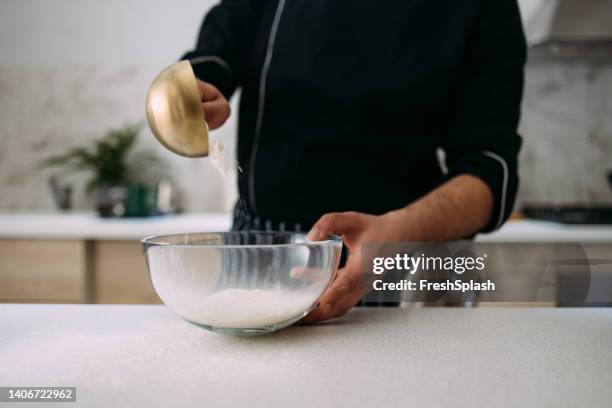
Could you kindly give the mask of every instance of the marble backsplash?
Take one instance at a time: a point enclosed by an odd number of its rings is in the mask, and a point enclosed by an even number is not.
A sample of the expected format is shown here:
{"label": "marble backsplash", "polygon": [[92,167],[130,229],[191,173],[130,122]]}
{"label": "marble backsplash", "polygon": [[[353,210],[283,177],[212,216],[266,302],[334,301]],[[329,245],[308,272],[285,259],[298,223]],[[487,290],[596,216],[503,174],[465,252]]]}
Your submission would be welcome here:
{"label": "marble backsplash", "polygon": [[[45,174],[40,168],[41,159],[64,152],[67,147],[86,143],[102,136],[106,130],[144,119],[144,105],[146,90],[159,69],[151,69],[140,66],[92,65],[76,65],[56,67],[42,66],[38,67],[0,65],[0,135],[2,142],[0,146],[0,209],[12,211],[48,211],[54,208],[51,192],[47,184]],[[144,129],[137,148],[153,150],[165,161],[173,181],[179,190],[183,208],[188,211],[209,212],[224,212],[230,209],[236,195],[235,174],[231,174],[226,178],[220,175],[207,159],[189,159],[180,157],[165,150],[155,141],[149,130]],[[62,172],[58,175],[62,180],[75,186],[74,207],[78,209],[92,209],[92,198],[82,190],[86,174],[73,175]],[[214,137],[223,140],[229,150],[233,151],[234,120],[221,131],[214,132]],[[153,172],[158,169],[142,169],[146,172]]]}
{"label": "marble backsplash", "polygon": [[612,64],[575,62],[549,62],[531,62],[526,73],[526,83],[520,131],[524,139],[520,164],[521,182],[518,207],[522,203],[588,204],[603,204],[612,205],[612,190],[607,181],[607,173],[612,171]]}
{"label": "marble backsplash", "polygon": [[[123,66],[94,64],[72,66],[30,66],[0,65],[0,209],[12,211],[51,211],[54,207],[51,194],[39,165],[43,158],[63,151],[69,146],[86,142],[102,135],[107,129],[143,119],[145,91],[157,70],[137,65]],[[612,204],[612,191],[607,184],[606,173],[612,169],[612,65],[571,62],[539,62],[528,66],[521,132],[525,140],[521,156],[521,185],[518,203],[553,203]],[[154,149],[170,166],[174,181],[180,190],[185,211],[229,211],[236,195],[234,173],[225,178],[220,176],[206,159],[185,159],[167,152],[158,145],[146,129],[140,143],[147,148]],[[82,192],[83,175],[65,177],[65,181],[76,185],[75,208],[91,208],[91,199]],[[222,130],[215,132],[215,137],[224,141],[232,151],[236,124],[232,119]]]}

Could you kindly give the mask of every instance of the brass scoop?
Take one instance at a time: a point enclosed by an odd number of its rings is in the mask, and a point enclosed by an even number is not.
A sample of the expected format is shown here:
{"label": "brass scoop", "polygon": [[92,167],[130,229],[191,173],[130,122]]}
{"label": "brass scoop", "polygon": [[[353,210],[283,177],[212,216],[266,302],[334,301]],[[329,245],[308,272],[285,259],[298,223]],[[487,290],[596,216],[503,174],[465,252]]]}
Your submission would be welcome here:
{"label": "brass scoop", "polygon": [[195,75],[190,63],[186,61],[181,61],[164,69],[154,80],[149,89],[146,101],[146,115],[149,126],[157,139],[161,144],[174,153],[188,157],[203,157],[209,155],[208,129],[201,103]]}

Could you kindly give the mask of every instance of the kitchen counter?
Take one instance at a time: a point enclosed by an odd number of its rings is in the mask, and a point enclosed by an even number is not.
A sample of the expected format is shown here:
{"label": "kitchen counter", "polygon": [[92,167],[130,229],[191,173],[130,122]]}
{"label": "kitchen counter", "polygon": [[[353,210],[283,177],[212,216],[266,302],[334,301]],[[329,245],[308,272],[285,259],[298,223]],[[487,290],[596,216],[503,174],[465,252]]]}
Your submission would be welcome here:
{"label": "kitchen counter", "polygon": [[458,407],[501,406],[609,407],[612,396],[612,309],[515,309],[493,308],[471,309],[444,308],[384,309],[355,309],[342,319],[321,325],[292,327],[268,336],[245,338],[212,334],[182,320],[162,306],[52,305],[6,305],[0,305],[0,386],[77,386],[77,403],[53,404],[58,407],[86,406],[91,407],[126,406],[164,407],[173,406],[323,407],[448,406]]}
{"label": "kitchen counter", "polygon": [[[64,214],[0,214],[0,238],[11,239],[71,239],[94,240],[139,240],[146,236],[188,232],[225,231],[231,227],[231,218],[229,214],[190,214],[172,215],[142,218],[103,219],[92,213],[68,213]],[[590,242],[612,243],[612,225],[566,225],[552,222],[532,220],[518,220],[509,222],[493,233],[478,235],[477,240],[483,242]]]}
{"label": "kitchen counter", "polygon": [[139,240],[147,236],[189,232],[225,231],[231,227],[231,217],[227,214],[187,214],[158,216],[143,218],[101,218],[92,213],[38,214],[17,214],[0,214],[0,238],[21,239],[71,239],[94,240]]}
{"label": "kitchen counter", "polygon": [[477,236],[476,241],[483,242],[569,242],[592,243],[612,243],[612,225],[597,224],[579,225],[564,224],[555,222],[526,219],[524,220],[514,220],[506,222],[500,229],[487,234],[481,234]]}

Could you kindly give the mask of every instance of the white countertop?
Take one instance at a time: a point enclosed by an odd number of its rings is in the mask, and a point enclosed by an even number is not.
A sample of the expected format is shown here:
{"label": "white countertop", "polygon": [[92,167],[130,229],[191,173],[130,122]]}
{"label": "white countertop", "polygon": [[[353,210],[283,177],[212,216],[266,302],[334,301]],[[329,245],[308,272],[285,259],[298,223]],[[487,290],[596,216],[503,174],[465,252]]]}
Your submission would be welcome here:
{"label": "white countertop", "polygon": [[[45,214],[0,214],[0,238],[65,239],[99,239],[138,240],[147,236],[191,232],[225,231],[231,227],[231,216],[227,214],[191,214],[173,215],[144,218],[130,218],[106,219],[98,217],[92,213]],[[612,225],[567,225],[550,222],[531,220],[510,221],[493,233],[479,235],[476,241],[489,242],[602,242],[612,243]]]}
{"label": "white countertop", "polygon": [[475,241],[484,242],[553,242],[612,243],[612,225],[572,225],[546,221],[534,220],[513,220],[506,223],[499,229],[491,233],[478,235]]}
{"label": "white countertop", "polygon": [[95,239],[139,240],[148,236],[192,232],[203,232],[226,231],[231,227],[231,218],[229,214],[189,214],[171,215],[142,218],[101,218],[92,213],[69,213],[65,214],[0,214],[0,238],[64,239]]}
{"label": "white countertop", "polygon": [[313,326],[294,326],[269,336],[242,338],[213,334],[180,319],[163,306],[37,305],[6,305],[0,305],[0,386],[77,386],[77,403],[54,404],[53,407],[99,407],[122,406],[162,407],[179,406],[221,407],[408,407],[490,407],[609,407],[612,396],[612,309],[525,309],[477,308],[355,309],[339,321]]}

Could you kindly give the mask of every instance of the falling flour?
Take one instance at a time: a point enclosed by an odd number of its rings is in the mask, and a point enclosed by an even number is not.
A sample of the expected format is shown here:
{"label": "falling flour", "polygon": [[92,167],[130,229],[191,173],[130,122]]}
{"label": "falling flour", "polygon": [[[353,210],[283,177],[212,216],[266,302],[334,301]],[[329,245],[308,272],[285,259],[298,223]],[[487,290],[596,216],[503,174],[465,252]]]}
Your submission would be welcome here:
{"label": "falling flour", "polygon": [[233,162],[228,156],[224,145],[221,141],[217,140],[210,140],[209,144],[210,148],[209,156],[212,161],[213,166],[226,178],[230,169],[230,164],[239,171],[241,171],[241,169],[236,162],[231,163]]}
{"label": "falling flour", "polygon": [[300,317],[313,305],[316,295],[311,291],[252,290],[238,289],[226,289],[187,305],[182,305],[182,312],[191,320],[203,324],[215,327],[232,328],[253,328],[280,323]]}

